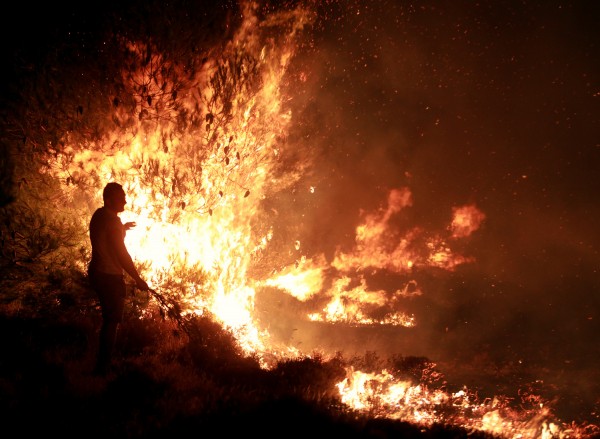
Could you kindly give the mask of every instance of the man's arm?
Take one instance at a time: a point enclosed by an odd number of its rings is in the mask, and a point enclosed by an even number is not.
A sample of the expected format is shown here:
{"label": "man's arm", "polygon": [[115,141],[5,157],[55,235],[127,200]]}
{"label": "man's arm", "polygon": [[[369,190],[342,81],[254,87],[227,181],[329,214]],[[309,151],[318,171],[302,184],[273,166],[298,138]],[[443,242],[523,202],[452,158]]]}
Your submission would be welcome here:
{"label": "man's arm", "polygon": [[123,268],[136,282],[136,286],[142,290],[148,290],[149,288],[147,284],[140,276],[126,247],[124,242],[124,238],[122,232],[115,228],[110,228],[108,235],[109,243],[114,250],[120,263]]}

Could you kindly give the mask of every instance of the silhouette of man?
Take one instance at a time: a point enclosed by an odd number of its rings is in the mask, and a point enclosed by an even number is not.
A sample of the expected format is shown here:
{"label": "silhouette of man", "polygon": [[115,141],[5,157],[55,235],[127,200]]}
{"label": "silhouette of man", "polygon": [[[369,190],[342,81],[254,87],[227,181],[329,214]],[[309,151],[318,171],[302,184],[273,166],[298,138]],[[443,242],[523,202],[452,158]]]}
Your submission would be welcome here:
{"label": "silhouette of man", "polygon": [[122,223],[117,213],[123,212],[126,202],[126,195],[121,184],[111,182],[106,185],[103,191],[104,206],[95,211],[90,221],[89,228],[92,251],[92,255],[88,270],[90,282],[98,297],[102,312],[102,324],[100,332],[98,353],[94,373],[98,375],[105,375],[109,370],[118,327],[122,320],[126,293],[124,277],[125,272],[131,276],[140,290],[149,290],[148,285],[140,276],[125,245],[124,240],[126,231],[135,226],[135,222]]}

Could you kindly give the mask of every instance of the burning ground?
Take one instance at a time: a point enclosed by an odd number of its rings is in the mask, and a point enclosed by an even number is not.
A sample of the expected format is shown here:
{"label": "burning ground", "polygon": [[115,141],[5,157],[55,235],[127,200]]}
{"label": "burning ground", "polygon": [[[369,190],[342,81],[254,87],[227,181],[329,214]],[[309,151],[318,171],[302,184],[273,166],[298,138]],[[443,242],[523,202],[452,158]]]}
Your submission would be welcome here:
{"label": "burning ground", "polygon": [[[468,431],[510,437],[592,437],[598,425],[598,233],[597,229],[598,99],[593,10],[583,5],[457,4],[450,6],[338,1],[334,2],[224,2],[209,6],[199,2],[106,4],[91,14],[74,5],[34,15],[19,14],[5,32],[3,50],[11,61],[3,87],[2,302],[8,330],[30,340],[40,338],[39,319],[59,320],[60,312],[72,319],[64,340],[52,331],[53,342],[40,341],[40,358],[33,342],[12,345],[18,355],[43,363],[43,376],[59,387],[50,389],[45,380],[35,381],[33,394],[20,386],[38,371],[12,359],[4,361],[8,413],[19,414],[53,405],[44,395],[66,394],[69,407],[76,395],[89,397],[90,410],[113,390],[121,397],[139,392],[149,379],[163,411],[155,417],[166,424],[181,416],[196,427],[210,423],[200,413],[250,415],[248,394],[235,399],[236,386],[250,386],[260,403],[310,401],[317,419],[325,406],[343,422],[360,417],[416,431],[442,425],[460,435]],[[156,294],[132,296],[131,313],[122,333],[120,374],[109,384],[86,380],[85,373],[93,347],[97,311],[86,287],[85,269],[89,256],[87,225],[105,184],[114,179],[125,186],[129,202],[121,219],[138,223],[126,238],[129,249]],[[151,427],[111,414],[108,422],[147,434]],[[21,35],[24,21],[37,27],[33,43],[8,37]],[[177,380],[175,388],[162,388],[175,376],[189,376],[190,386]],[[366,434],[364,419],[351,427]],[[24,316],[33,318],[29,330],[21,326]],[[183,414],[177,395],[190,404]],[[280,397],[266,402],[267,388]],[[69,356],[60,351],[70,339]],[[218,360],[228,366],[219,375]]]}

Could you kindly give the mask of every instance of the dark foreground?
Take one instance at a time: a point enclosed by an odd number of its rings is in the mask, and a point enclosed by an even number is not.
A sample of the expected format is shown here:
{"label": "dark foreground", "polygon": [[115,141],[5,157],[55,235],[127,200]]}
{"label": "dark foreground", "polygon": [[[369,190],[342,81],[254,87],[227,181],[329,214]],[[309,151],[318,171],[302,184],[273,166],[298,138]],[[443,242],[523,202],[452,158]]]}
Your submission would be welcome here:
{"label": "dark foreground", "polygon": [[178,437],[209,434],[223,437],[251,436],[273,437],[472,438],[488,438],[492,436],[439,425],[427,428],[352,412],[342,405],[334,391],[335,384],[345,377],[342,362],[309,358],[284,362],[269,371],[259,368],[257,360],[240,355],[231,336],[211,320],[199,317],[183,331],[178,323],[161,317],[159,309],[140,308],[132,301],[120,333],[113,370],[105,377],[96,377],[91,374],[100,315],[92,297],[82,289],[77,293],[52,293],[32,290],[19,296],[5,288],[1,293],[0,334],[3,352],[0,358],[0,408],[3,429],[23,437],[100,437],[123,438]]}

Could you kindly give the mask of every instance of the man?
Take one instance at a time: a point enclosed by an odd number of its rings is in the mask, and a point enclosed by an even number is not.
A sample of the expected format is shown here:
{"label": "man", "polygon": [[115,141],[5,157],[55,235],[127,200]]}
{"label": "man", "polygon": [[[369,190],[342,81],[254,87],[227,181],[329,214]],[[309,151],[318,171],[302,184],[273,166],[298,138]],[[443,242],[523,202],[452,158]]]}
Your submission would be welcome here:
{"label": "man", "polygon": [[94,372],[98,375],[105,375],[110,365],[118,327],[122,320],[126,293],[126,288],[124,280],[124,271],[131,276],[140,290],[149,290],[148,285],[140,276],[126,247],[124,241],[126,231],[136,225],[132,221],[123,225],[117,213],[123,212],[127,200],[122,185],[112,182],[106,185],[103,191],[104,206],[96,210],[91,219],[89,228],[92,251],[92,255],[88,270],[89,277],[92,287],[98,296],[102,312],[102,325],[99,337],[99,346],[96,366]]}

